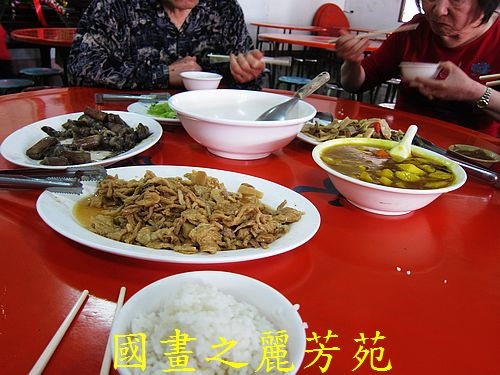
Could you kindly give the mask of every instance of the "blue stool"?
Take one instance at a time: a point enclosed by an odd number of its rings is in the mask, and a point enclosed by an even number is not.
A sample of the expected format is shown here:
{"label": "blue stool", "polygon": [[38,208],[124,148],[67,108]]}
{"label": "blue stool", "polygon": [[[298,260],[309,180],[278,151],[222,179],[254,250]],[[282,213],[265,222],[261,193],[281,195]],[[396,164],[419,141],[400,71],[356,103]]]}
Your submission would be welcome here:
{"label": "blue stool", "polygon": [[292,66],[290,69],[289,75],[283,75],[278,78],[278,89],[280,84],[284,84],[287,85],[287,88],[294,91],[300,87],[310,82],[312,80],[307,77],[312,70],[311,67],[317,63],[317,59],[299,58],[292,58]]}
{"label": "blue stool", "polygon": [[48,85],[50,77],[58,76],[62,79],[62,71],[58,69],[49,68],[43,67],[30,67],[28,68],[24,68],[19,71],[20,76],[24,76],[29,78],[33,80],[37,86],[42,85]]}
{"label": "blue stool", "polygon": [[14,79],[0,79],[0,93],[1,95],[19,92],[28,87],[34,86],[35,82],[33,81],[34,80],[13,78]]}
{"label": "blue stool", "polygon": [[295,90],[295,87],[299,86],[299,87],[304,85],[310,82],[312,80],[310,79],[305,77],[295,76],[281,76],[278,78],[279,84],[283,83],[289,86],[291,90]]}

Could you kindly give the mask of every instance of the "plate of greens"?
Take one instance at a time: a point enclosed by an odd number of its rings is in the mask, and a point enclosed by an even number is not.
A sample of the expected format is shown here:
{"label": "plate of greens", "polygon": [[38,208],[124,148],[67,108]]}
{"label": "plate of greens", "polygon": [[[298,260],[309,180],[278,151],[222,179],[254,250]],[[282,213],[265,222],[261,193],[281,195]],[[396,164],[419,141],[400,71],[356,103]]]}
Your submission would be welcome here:
{"label": "plate of greens", "polygon": [[180,123],[176,113],[173,109],[171,109],[167,101],[159,101],[155,103],[136,102],[131,104],[127,107],[127,111],[151,117],[156,120],[160,122],[176,123]]}

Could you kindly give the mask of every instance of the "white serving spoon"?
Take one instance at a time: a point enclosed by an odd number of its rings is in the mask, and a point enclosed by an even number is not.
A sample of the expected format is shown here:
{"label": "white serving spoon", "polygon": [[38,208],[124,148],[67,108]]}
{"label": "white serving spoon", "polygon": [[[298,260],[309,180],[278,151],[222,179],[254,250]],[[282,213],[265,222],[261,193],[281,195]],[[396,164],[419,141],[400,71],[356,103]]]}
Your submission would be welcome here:
{"label": "white serving spoon", "polygon": [[411,152],[412,142],[416,134],[418,129],[417,125],[410,125],[404,135],[401,141],[395,146],[389,150],[389,155],[390,153],[391,158],[397,162],[401,162],[411,156]]}

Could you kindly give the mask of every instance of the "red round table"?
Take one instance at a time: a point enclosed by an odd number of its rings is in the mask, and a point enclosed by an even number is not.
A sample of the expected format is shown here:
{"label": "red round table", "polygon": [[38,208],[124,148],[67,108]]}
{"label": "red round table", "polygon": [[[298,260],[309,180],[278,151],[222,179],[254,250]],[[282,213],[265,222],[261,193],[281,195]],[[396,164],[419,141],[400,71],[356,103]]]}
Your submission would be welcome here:
{"label": "red round table", "polygon": [[[0,358],[3,374],[24,374],[28,372],[83,290],[88,288],[90,295],[46,367],[45,374],[95,374],[99,372],[120,287],[127,286],[127,298],[150,283],[173,274],[196,270],[222,270],[250,276],[266,283],[283,293],[292,303],[300,305],[299,312],[307,326],[308,347],[299,374],[378,374],[382,372],[399,375],[446,374],[461,375],[498,373],[496,332],[500,332],[500,244],[497,231],[500,220],[500,191],[471,178],[460,189],[442,196],[425,208],[407,215],[388,217],[369,213],[352,206],[330,188],[326,174],[315,165],[311,157],[312,146],[298,139],[269,157],[252,161],[229,160],[212,155],[188,136],[180,125],[166,125],[160,143],[131,160],[130,164],[186,165],[229,170],[260,177],[300,191],[318,208],[322,220],[320,229],[310,241],[291,251],[265,259],[217,265],[195,265],[151,262],[122,257],[80,245],[56,233],[43,222],[35,209],[38,191],[0,191],[2,247],[0,257]],[[83,110],[85,106],[125,110],[127,103],[95,105],[94,94],[103,89],[63,88],[28,92],[0,97],[0,141],[17,129],[44,118]],[[352,101],[314,95],[306,99],[321,111],[331,111],[338,117],[366,118],[384,117],[394,129],[404,129],[417,122],[422,136],[444,147],[454,143],[471,143],[500,151],[500,140],[441,121]],[[0,168],[8,169],[16,167],[0,157]]]}

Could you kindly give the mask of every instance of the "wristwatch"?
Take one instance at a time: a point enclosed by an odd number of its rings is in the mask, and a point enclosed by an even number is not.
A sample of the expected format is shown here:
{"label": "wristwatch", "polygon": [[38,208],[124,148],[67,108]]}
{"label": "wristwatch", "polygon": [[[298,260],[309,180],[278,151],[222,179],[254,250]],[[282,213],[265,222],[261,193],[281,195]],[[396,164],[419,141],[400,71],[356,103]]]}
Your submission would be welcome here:
{"label": "wristwatch", "polygon": [[476,102],[476,106],[479,108],[483,109],[487,107],[489,103],[492,92],[492,88],[491,87],[487,87],[486,91],[484,93]]}

